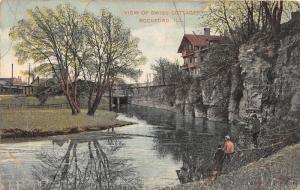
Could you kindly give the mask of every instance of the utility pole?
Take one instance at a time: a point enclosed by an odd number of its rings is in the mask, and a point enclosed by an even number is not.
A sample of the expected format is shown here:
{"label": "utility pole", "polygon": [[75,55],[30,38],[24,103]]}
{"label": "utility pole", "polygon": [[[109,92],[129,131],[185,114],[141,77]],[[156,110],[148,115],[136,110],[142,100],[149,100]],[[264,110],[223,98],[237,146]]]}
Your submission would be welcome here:
{"label": "utility pole", "polygon": [[184,36],[186,34],[186,30],[185,27],[186,29],[185,24],[185,13],[183,14],[184,18],[183,24],[184,26]]}
{"label": "utility pole", "polygon": [[146,81],[148,87],[149,85],[149,74],[147,72],[146,76],[147,78]]}
{"label": "utility pole", "polygon": [[1,66],[2,53],[0,48],[0,77],[1,75],[1,68],[2,64]]}
{"label": "utility pole", "polygon": [[182,21],[180,14],[178,12],[176,4],[174,0],[172,0],[174,7],[176,11],[178,17],[184,30],[184,36],[185,34],[185,13],[183,13],[184,17],[184,21]]}
{"label": "utility pole", "polygon": [[14,65],[12,64],[11,78],[11,85],[13,85],[13,81],[14,75],[13,76],[14,69]]}
{"label": "utility pole", "polygon": [[30,85],[30,80],[31,72],[30,74],[31,71],[30,64],[29,62],[28,75],[28,85]]}

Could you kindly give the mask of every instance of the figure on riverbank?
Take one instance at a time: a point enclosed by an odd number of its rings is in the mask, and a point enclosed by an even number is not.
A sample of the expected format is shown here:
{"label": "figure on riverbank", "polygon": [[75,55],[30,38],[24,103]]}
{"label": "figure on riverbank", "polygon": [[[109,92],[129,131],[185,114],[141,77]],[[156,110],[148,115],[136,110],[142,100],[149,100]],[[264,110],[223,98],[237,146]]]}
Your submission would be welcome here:
{"label": "figure on riverbank", "polygon": [[260,123],[259,119],[258,119],[256,114],[254,114],[251,116],[250,125],[250,130],[253,142],[255,147],[259,146],[258,145],[258,137],[260,133]]}
{"label": "figure on riverbank", "polygon": [[231,159],[231,156],[234,152],[234,147],[235,149],[234,144],[230,139],[230,136],[226,135],[228,136],[225,136],[224,150],[225,154],[225,158],[229,160]]}
{"label": "figure on riverbank", "polygon": [[222,150],[222,145],[220,145],[222,144],[218,145],[218,148],[214,155],[214,168],[212,174],[213,178],[211,179],[215,180],[220,174],[222,170],[224,161],[225,153],[223,149]]}

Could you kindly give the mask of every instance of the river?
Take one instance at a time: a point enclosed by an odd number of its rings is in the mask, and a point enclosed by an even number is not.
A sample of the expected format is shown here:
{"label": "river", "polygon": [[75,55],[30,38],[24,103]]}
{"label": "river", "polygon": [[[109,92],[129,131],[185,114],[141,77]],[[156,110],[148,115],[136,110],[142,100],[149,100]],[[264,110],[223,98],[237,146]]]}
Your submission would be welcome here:
{"label": "river", "polygon": [[120,108],[118,112],[118,119],[136,123],[135,124],[107,131],[87,132],[78,134],[37,139],[29,139],[18,141],[8,141],[0,143],[0,182],[4,189],[108,189],[157,189],[167,186],[173,186],[187,181],[179,180],[177,173],[181,170],[189,173],[189,181],[200,179],[202,174],[200,168],[211,158],[218,145],[222,143],[225,135],[240,136],[239,132],[226,123],[206,121],[206,119],[185,117],[179,114],[159,109],[128,105]]}

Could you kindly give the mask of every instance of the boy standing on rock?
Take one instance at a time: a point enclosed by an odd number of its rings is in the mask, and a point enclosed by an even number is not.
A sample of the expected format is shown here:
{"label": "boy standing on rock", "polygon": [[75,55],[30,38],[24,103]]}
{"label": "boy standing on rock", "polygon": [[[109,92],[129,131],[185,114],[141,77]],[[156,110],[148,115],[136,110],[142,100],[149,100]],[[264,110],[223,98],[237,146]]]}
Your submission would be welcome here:
{"label": "boy standing on rock", "polygon": [[231,155],[235,152],[234,151],[235,146],[234,148],[234,143],[231,141],[229,136],[228,135],[226,136],[225,137],[224,150],[225,154],[225,158],[229,160],[231,159]]}

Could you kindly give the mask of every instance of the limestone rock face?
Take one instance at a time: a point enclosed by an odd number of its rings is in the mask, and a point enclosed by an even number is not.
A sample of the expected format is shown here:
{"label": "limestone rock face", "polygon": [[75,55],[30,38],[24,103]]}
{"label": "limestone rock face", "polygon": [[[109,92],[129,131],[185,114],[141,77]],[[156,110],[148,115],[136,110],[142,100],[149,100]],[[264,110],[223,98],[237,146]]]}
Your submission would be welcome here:
{"label": "limestone rock face", "polygon": [[203,88],[202,89],[203,104],[207,109],[207,118],[210,120],[219,121],[223,120],[227,120],[227,110],[230,92],[230,82],[226,79],[228,79],[228,75],[226,72],[222,72],[219,76],[214,77],[209,80],[204,80],[202,83]]}
{"label": "limestone rock face", "polygon": [[293,19],[282,25],[282,31],[278,38],[273,38],[268,34],[258,34],[245,44],[240,47],[239,51],[239,55],[233,51],[229,44],[225,43],[213,48],[208,49],[204,57],[204,62],[201,68],[201,75],[195,77],[184,85],[174,87],[169,87],[142,89],[135,93],[136,98],[145,101],[151,100],[151,103],[158,106],[165,105],[173,108],[182,113],[196,117],[205,117],[211,120],[246,121],[252,113],[256,113],[258,117],[261,121],[268,121],[272,118],[285,118],[289,117],[289,120],[298,121],[300,117],[300,13],[293,13]]}
{"label": "limestone rock face", "polygon": [[231,121],[238,120],[247,120],[252,113],[256,113],[261,121],[267,121],[275,117],[281,117],[291,112],[295,113],[300,112],[300,18],[300,13],[295,13],[292,20],[282,25],[282,31],[280,35],[277,39],[272,38],[267,34],[263,35],[259,34],[245,44],[240,47],[238,58],[234,59],[234,55],[229,47],[225,45],[209,50],[205,57],[205,61],[201,70],[202,74],[194,79],[187,93],[181,92],[181,98],[176,97],[176,103],[183,111],[187,115],[192,115],[196,117],[205,117],[211,120],[226,120]]}
{"label": "limestone rock face", "polygon": [[[243,79],[243,96],[239,106],[239,114],[241,118],[248,117],[250,113],[254,112],[258,114],[262,120],[267,120],[273,117],[278,117],[285,114],[282,112],[295,112],[300,111],[300,91],[299,93],[300,82],[300,22],[296,22],[293,20],[283,25],[283,30],[279,42],[274,41],[260,40],[244,45],[240,48],[239,61],[241,66]],[[295,32],[296,29],[299,32]]]}
{"label": "limestone rock face", "polygon": [[228,106],[231,88],[231,84],[230,80],[231,76],[230,69],[229,65],[233,62],[233,56],[231,56],[231,48],[227,45],[218,45],[218,46],[209,50],[205,55],[205,61],[201,70],[203,74],[199,76],[195,76],[192,83],[187,91],[184,100],[181,98],[177,98],[177,103],[183,105],[183,103],[185,108],[184,111],[185,115],[191,115],[195,117],[205,117],[210,120],[219,121],[223,121],[228,119]]}
{"label": "limestone rock face", "polygon": [[229,103],[228,108],[228,121],[234,121],[239,120],[239,104],[243,94],[243,84],[241,72],[241,68],[239,63],[232,66],[231,71],[231,86]]}
{"label": "limestone rock face", "polygon": [[239,60],[241,69],[241,74],[243,77],[243,93],[242,98],[240,102],[239,109],[239,115],[243,118],[248,117],[250,113],[254,112],[259,113],[261,109],[263,102],[263,98],[268,95],[268,91],[270,86],[272,82],[270,78],[272,70],[272,66],[271,63],[260,56],[260,53],[266,49],[271,48],[264,48],[264,46],[260,44],[251,44],[249,45],[245,45],[240,48]]}

